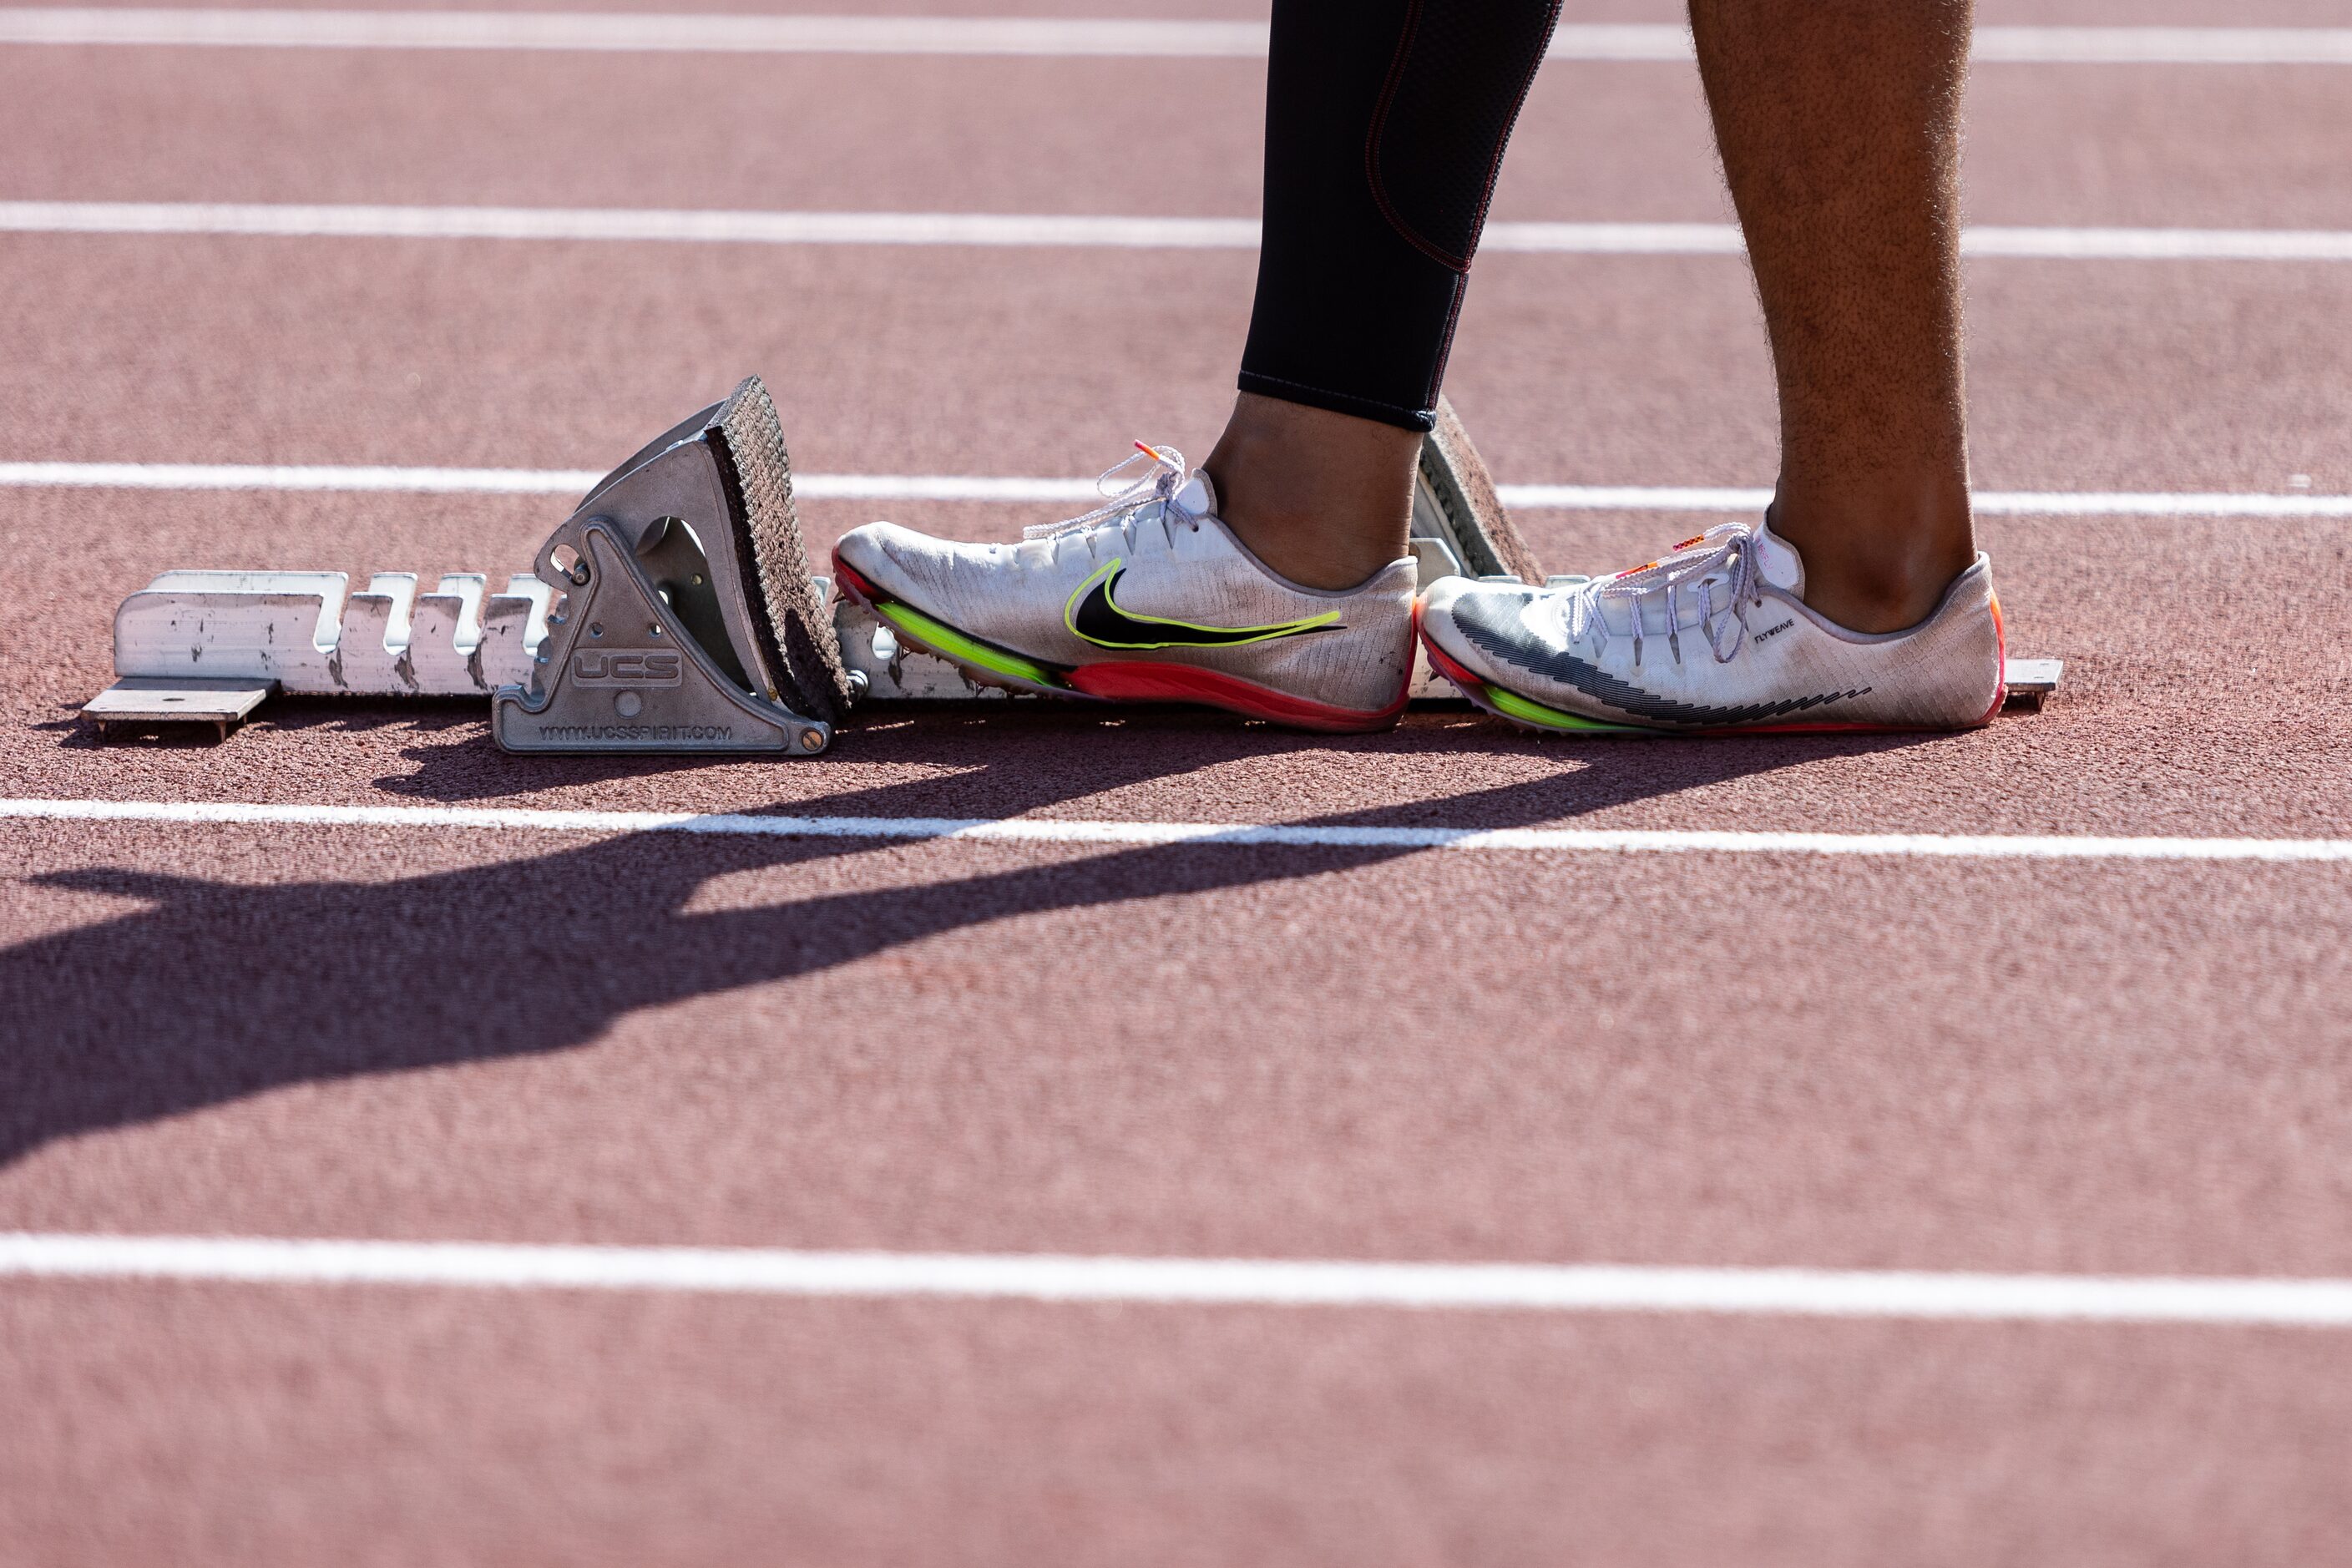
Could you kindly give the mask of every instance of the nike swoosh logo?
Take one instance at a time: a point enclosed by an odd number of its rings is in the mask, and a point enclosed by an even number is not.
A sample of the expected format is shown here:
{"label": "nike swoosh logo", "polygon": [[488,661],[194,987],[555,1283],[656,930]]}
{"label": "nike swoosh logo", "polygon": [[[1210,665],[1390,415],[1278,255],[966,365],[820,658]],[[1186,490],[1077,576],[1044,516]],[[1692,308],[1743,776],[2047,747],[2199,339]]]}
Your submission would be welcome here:
{"label": "nike swoosh logo", "polygon": [[1455,603],[1452,620],[1470,642],[1503,662],[1573,689],[1625,714],[1669,724],[1725,725],[1754,723],[1787,716],[1868,693],[1870,686],[1736,707],[1720,707],[1692,703],[1650,692],[1562,650],[1526,645],[1511,637],[1516,616],[1481,601],[1506,596],[1472,595]]}
{"label": "nike swoosh logo", "polygon": [[1125,611],[1115,602],[1115,588],[1124,574],[1123,561],[1115,558],[1075,591],[1066,605],[1066,624],[1074,635],[1098,647],[1126,649],[1144,649],[1176,647],[1222,647],[1239,646],[1341,627],[1337,610],[1304,619],[1265,626],[1235,627],[1210,626]]}

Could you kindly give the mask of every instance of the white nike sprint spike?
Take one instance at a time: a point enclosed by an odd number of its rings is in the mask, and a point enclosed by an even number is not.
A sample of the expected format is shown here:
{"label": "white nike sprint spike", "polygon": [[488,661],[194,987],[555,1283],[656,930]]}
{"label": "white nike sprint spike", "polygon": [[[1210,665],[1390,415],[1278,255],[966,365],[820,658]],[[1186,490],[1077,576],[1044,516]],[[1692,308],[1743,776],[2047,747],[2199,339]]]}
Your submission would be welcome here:
{"label": "white nike sprint spike", "polygon": [[1419,602],[1420,632],[1433,666],[1477,705],[1530,729],[1558,734],[1964,729],[1988,722],[2003,699],[2002,626],[1984,554],[1949,584],[1937,610],[1916,626],[1886,635],[1855,633],[1832,623],[1803,604],[1804,564],[1794,547],[1764,524],[1725,523],[1654,561],[1612,576],[1550,589],[1443,578]]}
{"label": "white nike sprint spike", "polygon": [[1402,557],[1354,589],[1329,593],[1296,584],[1269,570],[1226,528],[1206,474],[1187,471],[1180,452],[1138,444],[1138,454],[1103,476],[1108,485],[1141,463],[1149,468],[1092,513],[1031,530],[1020,544],[969,544],[936,539],[886,521],[847,533],[835,549],[835,577],[845,595],[871,608],[902,641],[950,660],[979,681],[1066,698],[1198,703],[1307,730],[1347,731],[1388,728],[1402,715],[1412,671],[1415,562]]}

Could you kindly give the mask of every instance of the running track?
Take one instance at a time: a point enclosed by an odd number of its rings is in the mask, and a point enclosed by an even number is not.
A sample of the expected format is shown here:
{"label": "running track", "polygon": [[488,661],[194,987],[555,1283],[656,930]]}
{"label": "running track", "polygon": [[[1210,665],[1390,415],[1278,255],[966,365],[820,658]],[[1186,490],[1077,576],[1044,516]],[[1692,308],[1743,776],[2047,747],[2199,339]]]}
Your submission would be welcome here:
{"label": "running track", "polygon": [[[0,1563],[2311,1563],[2341,1552],[2352,1475],[2352,523],[2344,517],[2001,513],[1983,520],[2019,650],[2068,660],[2052,707],[1959,738],[1551,745],[1439,710],[1387,736],[1327,744],[1203,716],[1016,707],[875,714],[814,764],[708,766],[505,759],[471,709],[289,704],[225,746],[91,745],[71,711],[108,679],[107,618],[121,595],[174,565],[515,570],[562,510],[549,495],[127,488],[0,485]],[[1247,249],[104,234],[0,233],[0,462],[598,468],[752,369],[768,376],[802,467],[847,476],[1083,476],[1139,435],[1203,448],[1227,402],[1252,271]],[[1258,66],[1249,58],[453,50],[0,44],[0,202],[1246,218],[1255,205]],[[1976,259],[1969,263],[1977,481],[1999,492],[2352,494],[2352,260]],[[1770,386],[1745,273],[1724,256],[1494,253],[1479,265],[1450,388],[1507,484],[1751,489],[1770,479]],[[2352,65],[1998,63],[1971,89],[1969,222],[2006,229],[2352,234]],[[1722,224],[1696,79],[1679,61],[1558,59],[1544,68],[1496,201],[1508,223]],[[1988,24],[2344,27],[2327,0],[1984,0]],[[1525,514],[1552,570],[1620,565],[1712,517],[1587,507]],[[676,830],[645,813],[887,818],[888,837]],[[939,501],[898,516],[994,537],[1056,506]],[[2153,858],[2092,840],[2260,840],[2302,858]],[[1574,23],[1671,22],[1656,0],[1591,0]],[[806,509],[820,544],[879,509],[839,498]],[[1139,16],[1249,21],[1246,4],[1168,0]],[[1768,835],[1881,836],[1871,854],[1823,854]],[[1202,842],[1192,824],[1286,828]]]}

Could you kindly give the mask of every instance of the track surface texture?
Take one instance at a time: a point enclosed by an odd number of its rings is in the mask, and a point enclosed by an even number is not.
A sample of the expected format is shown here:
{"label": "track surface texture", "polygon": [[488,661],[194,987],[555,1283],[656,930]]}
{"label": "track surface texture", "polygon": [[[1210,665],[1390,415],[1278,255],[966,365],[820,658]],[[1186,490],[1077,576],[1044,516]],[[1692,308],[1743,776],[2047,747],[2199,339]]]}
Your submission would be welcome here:
{"label": "track surface texture", "polygon": [[[2307,1281],[2352,1279],[2352,852],[2300,863],[2131,859],[710,836],[515,825],[54,820],[0,812],[0,1563],[2304,1564],[2336,1558],[2352,1520],[2352,1327],[1684,1310],[1061,1300],[39,1272],[55,1238],[197,1237],[850,1252]],[[1419,709],[1392,734],[1328,742],[1201,713],[1009,703],[871,707],[821,761],[763,764],[505,757],[478,705],[280,701],[227,742],[97,742],[75,710],[107,681],[113,605],[170,567],[520,571],[565,497],[0,486],[0,798],[1371,827],[2352,840],[2352,517],[1985,517],[2014,653],[2067,661],[2056,699],[1965,736],[1546,744],[1461,709]],[[0,233],[0,460],[600,469],[754,370],[772,387],[800,468],[835,475],[1085,476],[1143,437],[1204,450],[1228,405],[1254,268],[1248,251],[118,235]],[[0,46],[0,200],[1247,217],[1256,207],[1259,61]],[[2352,262],[1984,259],[1969,263],[1975,476],[1986,490],[2352,494]],[[1775,424],[1760,322],[1738,258],[1491,254],[1475,275],[1448,387],[1505,484],[1765,487]],[[2052,227],[2352,230],[2352,66],[1984,65],[1970,89],[1969,221]],[[1675,63],[1553,61],[1535,89],[1495,205],[1510,221],[1725,222],[1694,71]],[[1987,24],[2346,26],[2334,0],[1985,0]],[[1612,569],[1721,514],[1534,509],[1521,523],[1551,571]],[[812,548],[877,513],[972,539],[1007,537],[1053,506],[811,500]],[[1657,0],[1591,0],[1570,22],[1674,21]],[[1151,16],[1251,19],[1245,0],[1171,0]]]}

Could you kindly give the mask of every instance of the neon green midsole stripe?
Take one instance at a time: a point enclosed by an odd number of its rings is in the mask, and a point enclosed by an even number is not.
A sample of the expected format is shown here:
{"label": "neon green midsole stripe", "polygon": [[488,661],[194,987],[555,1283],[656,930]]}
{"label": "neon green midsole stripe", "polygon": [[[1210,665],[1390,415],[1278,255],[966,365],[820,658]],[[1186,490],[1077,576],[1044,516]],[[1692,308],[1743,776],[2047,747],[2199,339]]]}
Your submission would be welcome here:
{"label": "neon green midsole stripe", "polygon": [[1533,701],[1504,689],[1486,682],[1486,694],[1496,710],[1510,717],[1559,730],[1646,735],[1664,733],[1646,727],[1610,723],[1564,712]]}
{"label": "neon green midsole stripe", "polygon": [[981,643],[904,604],[885,601],[874,606],[878,614],[898,629],[903,630],[950,659],[970,663],[989,670],[1041,686],[1063,688],[1067,684],[1055,672],[1021,656]]}

